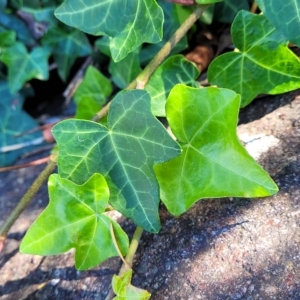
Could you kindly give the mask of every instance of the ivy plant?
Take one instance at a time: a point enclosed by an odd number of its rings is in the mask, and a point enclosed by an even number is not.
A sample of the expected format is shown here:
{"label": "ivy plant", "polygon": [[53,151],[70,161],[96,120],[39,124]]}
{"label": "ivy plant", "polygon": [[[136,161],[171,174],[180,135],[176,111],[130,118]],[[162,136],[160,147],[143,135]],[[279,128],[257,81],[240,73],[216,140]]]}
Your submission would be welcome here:
{"label": "ivy plant", "polygon": [[[114,276],[112,286],[117,299],[148,299],[150,294],[131,285],[133,256],[143,230],[158,234],[161,225],[158,211],[160,199],[171,214],[179,216],[201,199],[221,197],[264,197],[272,195],[278,191],[278,187],[263,168],[250,156],[238,139],[236,132],[239,109],[249,104],[259,94],[278,94],[300,88],[300,66],[298,57],[288,48],[288,41],[299,45],[298,36],[300,10],[296,0],[291,0],[283,4],[279,1],[257,1],[262,14],[258,15],[248,11],[253,1],[217,0],[172,0],[173,4],[151,0],[112,0],[108,1],[86,0],[66,0],[54,10],[57,0],[33,13],[39,16],[47,10],[53,11],[57,20],[50,19],[52,26],[33,50],[28,51],[11,32],[4,31],[6,38],[0,38],[4,51],[0,59],[8,67],[8,81],[12,93],[18,91],[31,76],[46,80],[44,62],[51,54],[57,63],[60,76],[64,81],[76,57],[88,55],[93,51],[85,34],[98,36],[94,44],[109,65],[105,74],[93,66],[89,66],[73,98],[78,107],[75,118],[62,121],[53,128],[52,132],[58,146],[58,174],[51,175],[48,182],[50,203],[29,229],[20,246],[21,252],[42,255],[53,255],[75,248],[75,266],[81,270],[92,268],[112,256],[120,256],[124,264],[118,276]],[[208,80],[210,87],[202,87],[198,80],[200,70],[178,53],[183,50],[186,45],[188,31],[207,8],[212,19],[232,24],[231,29],[234,51],[220,55],[213,60],[208,69]],[[108,217],[107,212],[112,209],[118,211],[135,223],[137,227],[130,244],[126,234],[117,223]],[[11,77],[18,60],[20,51],[29,70],[24,68],[19,77]],[[157,117],[165,117],[169,128],[165,128]],[[39,66],[35,62],[37,52],[42,55]],[[6,5],[0,1],[0,11]],[[33,11],[29,5],[26,11]]]}

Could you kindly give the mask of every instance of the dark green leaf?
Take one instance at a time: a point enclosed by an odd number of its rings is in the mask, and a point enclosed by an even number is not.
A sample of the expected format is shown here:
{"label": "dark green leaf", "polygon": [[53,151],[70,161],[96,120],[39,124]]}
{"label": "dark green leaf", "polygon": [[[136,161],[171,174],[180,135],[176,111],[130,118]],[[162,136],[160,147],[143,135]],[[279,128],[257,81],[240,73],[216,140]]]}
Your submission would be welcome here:
{"label": "dark green leaf", "polygon": [[112,91],[112,85],[110,81],[99,71],[95,67],[89,66],[86,72],[83,80],[78,87],[76,91],[74,96],[74,100],[77,106],[76,118],[85,119],[91,119],[97,111],[99,111]]}
{"label": "dark green leaf", "polygon": [[241,108],[250,103],[256,96],[262,93],[267,94],[277,94],[287,92],[296,89],[300,87],[300,60],[294,53],[287,48],[287,44],[285,39],[263,15],[255,15],[245,11],[240,11],[232,25],[232,37],[235,45],[239,51],[224,54],[216,58],[210,65],[208,71],[208,78],[210,83],[218,86],[232,89],[242,95]]}
{"label": "dark green leaf", "polygon": [[218,20],[220,22],[228,23],[232,23],[235,17],[240,10],[248,10],[250,9],[249,2],[248,0],[225,0],[221,3],[217,3],[215,6],[214,11],[214,19]]}
{"label": "dark green leaf", "polygon": [[4,11],[5,9],[7,4],[7,0],[0,0],[0,12],[1,10]]}
{"label": "dark green leaf", "polygon": [[[7,31],[1,32],[1,29],[0,31],[0,47],[6,47],[11,46],[14,42],[15,44],[16,38],[16,33],[13,31]],[[0,48],[0,52],[1,54],[1,50]]]}
{"label": "dark green leaf", "polygon": [[264,14],[276,28],[278,30],[290,41],[300,47],[300,37],[299,33],[300,23],[300,4],[299,0],[257,0],[258,5]]}
{"label": "dark green leaf", "polygon": [[150,0],[119,0],[109,1],[87,0],[83,2],[76,0],[67,0],[54,12],[57,18],[68,25],[79,29],[90,34],[97,35],[106,35],[111,37],[110,46],[112,57],[114,61],[120,61],[129,53],[133,51],[145,42],[150,43],[158,43],[162,38],[163,14],[161,8],[157,5],[156,1]]}
{"label": "dark green leaf", "polygon": [[85,181],[92,174],[97,172],[104,175],[111,191],[110,204],[124,215],[134,220],[136,224],[151,232],[158,232],[160,225],[158,213],[159,194],[158,187],[153,168],[154,164],[168,160],[180,153],[180,149],[177,143],[173,141],[161,123],[152,115],[150,105],[150,95],[145,91],[141,90],[121,91],[112,101],[109,112],[107,127],[90,121],[74,120],[67,120],[60,123],[53,128],[53,134],[59,146],[59,153],[58,166],[60,175],[79,184]]}
{"label": "dark green leaf", "polygon": [[75,265],[77,269],[82,270],[94,267],[112,256],[118,256],[118,253],[113,242],[110,229],[112,224],[115,237],[122,255],[127,254],[129,241],[126,234],[117,223],[105,215],[104,212],[107,206],[109,197],[109,190],[106,182],[103,176],[99,174],[94,174],[88,181],[81,185],[77,185],[66,179],[61,178],[56,174],[50,176],[48,184],[49,191],[50,203],[33,224],[28,231],[23,240],[20,247],[20,251],[24,253],[39,255],[53,255],[63,253],[75,247]]}
{"label": "dark green leaf", "polygon": [[229,197],[264,197],[275,193],[279,190],[276,185],[268,175],[245,150],[237,138],[236,130],[240,101],[240,96],[230,90],[211,87],[198,89],[177,84],[171,91],[166,106],[167,118],[172,131],[177,138],[182,147],[183,151],[180,156],[154,167],[160,187],[161,199],[171,213],[175,215],[179,215],[185,212],[197,201],[204,198]]}
{"label": "dark green leaf", "polygon": [[159,66],[150,78],[145,88],[149,93],[151,97],[151,106],[153,114],[157,116],[165,116],[165,108],[166,100],[171,90],[176,84],[181,83],[195,87],[199,87],[200,86],[196,79],[199,75],[199,71],[197,67],[192,63],[187,60],[181,55],[175,55],[166,60],[163,64]]}
{"label": "dark green leaf", "polygon": [[77,57],[81,57],[89,55],[92,51],[91,46],[85,34],[77,30],[73,30],[70,32],[68,32],[56,27],[51,27],[42,40],[42,44],[50,46],[52,50],[55,62],[57,63],[59,75],[64,81],[66,80],[70,70],[75,61]]}
{"label": "dark green leaf", "polygon": [[9,84],[11,92],[14,93],[20,90],[27,80],[34,78],[41,80],[47,80],[49,76],[48,67],[48,58],[51,52],[47,49],[39,47],[34,48],[31,53],[28,53],[26,47],[21,43],[18,42],[9,47],[3,48],[2,54],[0,56],[0,61],[6,64],[9,70],[8,72]]}
{"label": "dark green leaf", "polygon": [[148,300],[151,296],[152,295],[145,290],[137,288],[131,284],[132,273],[132,269],[130,269],[121,276],[114,275],[112,281],[112,286],[113,290],[117,296],[112,299],[115,300]]}

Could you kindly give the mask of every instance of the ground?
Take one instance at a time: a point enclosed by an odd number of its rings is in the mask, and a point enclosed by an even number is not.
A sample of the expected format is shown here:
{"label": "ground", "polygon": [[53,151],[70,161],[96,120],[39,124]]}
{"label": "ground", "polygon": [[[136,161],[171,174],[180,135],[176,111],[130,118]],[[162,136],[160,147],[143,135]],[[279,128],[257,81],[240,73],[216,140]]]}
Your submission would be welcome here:
{"label": "ground", "polygon": [[[248,150],[269,173],[281,189],[277,195],[263,199],[209,199],[200,201],[179,218],[172,217],[161,206],[162,231],[157,235],[144,233],[135,258],[133,284],[151,292],[153,300],[222,299],[300,299],[300,167],[300,91],[274,97],[260,98],[241,111],[238,134]],[[26,230],[48,202],[47,189],[44,185],[30,205],[11,229],[7,242],[0,256],[0,299],[104,299],[108,293],[112,275],[118,272],[121,264],[119,258],[111,259],[93,270],[79,272],[73,267],[73,251],[61,255],[43,258],[19,253],[18,246]],[[0,224],[19,200],[39,172],[44,167],[40,166],[0,174]],[[131,236],[135,228],[130,221],[118,219],[127,233]]]}

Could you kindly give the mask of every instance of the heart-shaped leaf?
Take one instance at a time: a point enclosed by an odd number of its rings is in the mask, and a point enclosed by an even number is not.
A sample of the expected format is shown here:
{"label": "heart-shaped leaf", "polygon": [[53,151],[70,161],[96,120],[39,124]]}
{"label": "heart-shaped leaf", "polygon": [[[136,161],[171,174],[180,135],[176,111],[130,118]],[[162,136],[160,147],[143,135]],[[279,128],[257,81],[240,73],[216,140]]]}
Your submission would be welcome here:
{"label": "heart-shaped leaf", "polygon": [[43,37],[42,42],[44,45],[48,45],[52,50],[53,55],[54,59],[57,64],[58,68],[58,72],[60,76],[64,81],[66,80],[70,70],[75,61],[77,57],[83,57],[89,55],[92,51],[91,46],[85,34],[78,30],[73,30],[70,32],[68,32],[56,27],[51,27],[45,36]]}
{"label": "heart-shaped leaf", "polygon": [[106,101],[107,97],[111,94],[112,90],[112,85],[110,81],[99,71],[95,68],[90,65],[87,69],[83,80],[78,87],[74,95],[74,100],[77,105],[76,116],[74,117],[81,119],[91,119],[95,114],[102,106]]}
{"label": "heart-shaped leaf", "polygon": [[138,288],[132,285],[131,284],[132,273],[132,269],[130,269],[121,276],[114,275],[112,281],[112,286],[113,290],[117,296],[112,299],[115,300],[148,300],[151,296],[151,294],[145,290],[141,289]]}
{"label": "heart-shaped leaf", "polygon": [[159,194],[158,186],[153,169],[154,164],[171,159],[180,153],[180,149],[177,143],[173,141],[161,123],[151,113],[149,94],[143,90],[121,91],[112,101],[108,116],[108,127],[90,121],[76,120],[67,120],[55,125],[52,131],[59,147],[59,157],[58,162],[59,172],[62,177],[67,178],[79,184],[82,183],[94,173],[100,173],[104,175],[110,189],[110,204],[124,215],[132,219],[138,225],[151,232],[158,232],[160,225],[158,213]]}
{"label": "heart-shaped leaf", "polygon": [[258,5],[264,14],[275,27],[290,41],[300,47],[300,37],[299,33],[300,23],[300,4],[299,0],[257,0]]}
{"label": "heart-shaped leaf", "polygon": [[277,94],[287,92],[296,89],[300,87],[300,60],[294,53],[287,48],[287,44],[285,39],[266,18],[264,15],[255,15],[245,11],[240,11],[232,25],[232,37],[235,45],[239,51],[224,54],[216,58],[210,65],[208,72],[208,78],[210,83],[218,86],[232,89],[242,95],[241,108],[250,103],[256,96],[262,93],[269,94]]}
{"label": "heart-shaped leaf", "polygon": [[41,80],[47,80],[49,76],[48,67],[48,58],[50,55],[50,51],[47,49],[41,47],[37,47],[33,49],[31,53],[28,53],[26,47],[21,43],[17,42],[9,47],[4,47],[0,56],[0,60],[7,65],[9,71],[8,72],[9,84],[11,92],[14,93],[20,90],[27,80],[34,78]]}
{"label": "heart-shaped leaf", "polygon": [[167,118],[172,131],[177,138],[183,149],[181,155],[167,162],[155,166],[155,172],[159,182],[162,200],[172,214],[179,215],[188,210],[197,200],[205,198],[228,197],[262,197],[276,193],[279,189],[268,175],[245,150],[237,138],[236,129],[240,100],[240,96],[231,90],[214,88],[215,87],[197,89],[178,84],[171,90],[166,106]]}
{"label": "heart-shaped leaf", "polygon": [[24,253],[39,255],[53,255],[63,253],[75,247],[75,264],[76,268],[82,270],[94,267],[112,256],[119,256],[111,237],[111,223],[113,228],[115,238],[118,244],[119,249],[124,256],[127,252],[129,243],[127,235],[116,222],[107,217],[104,213],[108,203],[109,195],[109,190],[106,182],[103,176],[99,174],[95,174],[86,182],[82,185],[77,185],[66,179],[61,178],[56,174],[50,176],[48,184],[50,200],[49,204],[28,230],[20,246],[20,251]]}
{"label": "heart-shaped leaf", "polygon": [[111,54],[114,61],[120,61],[129,53],[136,49],[143,43],[158,43],[162,38],[163,15],[162,10],[154,0],[117,0],[111,1],[85,0],[84,2],[76,0],[67,0],[54,12],[57,18],[68,25],[79,29],[93,35],[106,35],[111,38],[110,45]]}
{"label": "heart-shaped leaf", "polygon": [[145,88],[149,93],[151,97],[151,106],[153,114],[157,116],[165,116],[165,108],[166,100],[171,90],[176,84],[181,83],[195,87],[199,87],[200,86],[196,79],[199,75],[199,71],[197,67],[192,63],[187,60],[181,55],[175,55],[166,60],[163,64],[158,67],[152,75]]}

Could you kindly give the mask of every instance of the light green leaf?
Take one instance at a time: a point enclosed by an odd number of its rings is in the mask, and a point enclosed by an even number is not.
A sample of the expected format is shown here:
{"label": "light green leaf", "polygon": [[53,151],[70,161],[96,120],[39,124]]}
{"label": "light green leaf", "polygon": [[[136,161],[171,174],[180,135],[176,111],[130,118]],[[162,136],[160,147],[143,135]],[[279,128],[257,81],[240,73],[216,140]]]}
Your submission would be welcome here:
{"label": "light green leaf", "polygon": [[114,62],[113,60],[110,60],[109,67],[109,71],[112,76],[112,80],[120,89],[124,89],[133,79],[135,79],[142,69],[141,70],[139,59],[139,49],[136,50],[128,54],[125,58],[118,62]]}
{"label": "light green leaf", "polygon": [[85,119],[90,119],[94,116],[96,112],[100,110],[103,105],[106,101],[107,97],[112,93],[112,85],[110,81],[99,71],[95,68],[90,65],[87,69],[83,80],[78,87],[74,95],[74,100],[77,105],[76,118]]}
{"label": "light green leaf", "polygon": [[197,67],[192,63],[187,60],[181,55],[175,55],[166,60],[163,64],[158,67],[150,78],[145,88],[149,93],[151,97],[151,106],[153,114],[157,116],[165,116],[165,108],[166,100],[171,90],[176,84],[181,83],[195,87],[199,87],[200,86],[196,79],[199,75],[199,71]]}
{"label": "light green leaf", "polygon": [[114,300],[148,300],[151,296],[152,295],[145,290],[137,288],[131,284],[132,273],[132,269],[130,269],[121,276],[115,275],[113,277],[112,282],[112,286],[113,290],[117,296],[112,299]]}
{"label": "light green leaf", "polygon": [[299,33],[300,23],[300,4],[299,0],[257,0],[258,5],[264,14],[268,19],[276,28],[278,30],[290,41],[300,47],[300,37]]}
{"label": "light green leaf", "polygon": [[[159,51],[175,32],[190,14],[186,15],[183,7],[180,5],[178,5],[164,1],[160,1],[159,4],[163,10],[164,17],[163,30],[163,37],[161,41],[157,43],[153,44],[145,45],[142,49],[140,53],[140,61],[142,65],[150,61]],[[184,36],[176,45],[171,51],[170,55],[178,53],[185,49],[188,45],[186,36]],[[182,14],[187,16],[184,18],[182,18]]]}
{"label": "light green leaf", "polygon": [[95,174],[86,182],[82,185],[77,185],[66,179],[61,178],[56,174],[50,176],[48,184],[50,203],[28,230],[20,246],[20,252],[25,253],[39,255],[53,255],[63,253],[75,247],[75,265],[77,269],[82,270],[94,267],[112,256],[119,256],[112,239],[110,228],[112,224],[115,237],[122,255],[127,254],[129,242],[127,235],[116,222],[107,217],[104,213],[108,203],[109,191],[107,184],[103,176],[99,174]]}
{"label": "light green leaf", "polygon": [[73,64],[78,57],[83,57],[89,55],[92,51],[91,46],[85,34],[77,30],[73,30],[70,32],[68,32],[56,27],[51,27],[45,36],[43,37],[42,42],[43,45],[47,45],[51,47],[55,62],[57,63],[58,68],[58,72],[61,78],[65,81]]}
{"label": "light green leaf", "polygon": [[172,131],[177,138],[183,150],[180,156],[154,167],[160,187],[161,199],[171,213],[175,215],[179,215],[185,212],[197,201],[204,198],[229,197],[264,197],[275,193],[279,190],[276,185],[268,175],[245,150],[237,138],[236,131],[240,100],[240,96],[230,90],[211,87],[198,89],[177,84],[171,91],[166,106],[167,118]]}
{"label": "light green leaf", "polygon": [[106,35],[111,38],[110,47],[113,60],[117,62],[123,59],[129,53],[133,51],[143,43],[158,43],[162,38],[163,15],[162,10],[158,5],[155,0],[111,0],[107,1],[89,0],[84,1],[72,0],[67,0],[54,12],[57,18],[68,25],[79,29],[93,35]]}
{"label": "light green leaf", "polygon": [[48,65],[48,58],[51,52],[47,49],[39,47],[34,48],[30,54],[22,43],[16,42],[16,43],[9,47],[3,48],[2,54],[0,56],[0,61],[7,65],[8,69],[9,86],[12,93],[14,93],[21,89],[24,84],[30,79],[35,78],[41,80],[46,80],[49,78]]}
{"label": "light green leaf", "polygon": [[236,51],[231,53],[224,54],[216,58],[210,65],[208,71],[208,78],[210,83],[218,86],[232,89],[242,95],[241,107],[247,106],[258,94],[278,94],[294,90],[300,87],[300,60],[293,52],[288,49],[284,38],[263,15],[255,15],[245,11],[240,11],[232,25],[232,34],[233,42],[240,52]]}
{"label": "light green leaf", "polygon": [[[6,47],[10,46],[15,43],[16,39],[16,33],[13,31],[7,31],[1,32],[1,29],[0,31],[0,47],[1,47]],[[2,50],[0,48],[0,54]]]}
{"label": "light green leaf", "polygon": [[222,0],[195,0],[198,4],[202,4],[202,5],[206,4],[210,4],[224,1]]}
{"label": "light green leaf", "polygon": [[55,125],[52,131],[59,147],[58,169],[61,176],[69,179],[79,184],[83,182],[92,174],[97,172],[104,175],[110,189],[110,204],[124,215],[130,218],[138,225],[151,232],[158,232],[160,227],[158,212],[159,197],[158,186],[153,169],[153,165],[173,158],[181,152],[177,143],[173,140],[160,122],[151,113],[149,94],[143,90],[125,91],[119,93],[112,101],[108,116],[107,127],[90,121],[74,120],[67,120]]}
{"label": "light green leaf", "polygon": [[248,0],[225,0],[221,3],[217,3],[215,6],[214,11],[214,19],[218,20],[220,22],[228,23],[232,23],[235,17],[240,10],[248,10],[250,9],[249,2]]}

